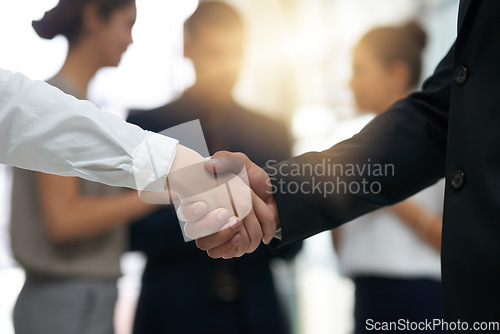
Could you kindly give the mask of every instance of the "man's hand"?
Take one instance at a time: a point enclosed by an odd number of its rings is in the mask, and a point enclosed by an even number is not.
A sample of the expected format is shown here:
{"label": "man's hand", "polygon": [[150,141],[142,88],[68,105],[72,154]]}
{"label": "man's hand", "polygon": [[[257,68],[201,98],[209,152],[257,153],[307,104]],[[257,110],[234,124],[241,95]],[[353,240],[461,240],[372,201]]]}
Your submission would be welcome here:
{"label": "man's hand", "polygon": [[[226,163],[232,166],[232,170],[217,171],[213,168],[207,169],[205,165],[207,160],[196,152],[182,145],[178,145],[176,155],[167,179],[168,190],[164,193],[159,193],[143,191],[140,197],[145,201],[156,204],[172,204],[179,205],[198,202],[203,204],[193,207],[193,213],[177,211],[179,220],[189,222],[184,227],[184,234],[187,238],[196,239],[215,233],[237,222],[230,218],[236,216],[243,218],[252,212],[252,192],[248,185],[248,180],[243,163],[239,160]],[[192,219],[194,213],[199,213],[201,209],[215,212],[203,221],[196,222]],[[254,229],[249,229],[246,236],[242,231],[244,241],[249,238],[261,238],[261,232]],[[233,158],[225,158],[229,161]]]}
{"label": "man's hand", "polygon": [[[232,153],[224,151],[215,154],[210,161],[205,163],[206,170],[214,170],[218,173],[230,172],[239,173],[243,163],[248,179],[249,185],[252,190],[252,211],[243,219],[243,223],[233,220],[231,226],[211,235],[197,239],[197,246],[201,249],[207,251],[208,255],[214,258],[226,258],[239,257],[246,253],[251,253],[259,246],[261,238],[266,245],[274,236],[279,225],[277,208],[270,181],[266,172],[249,160],[247,156],[241,153]],[[209,211],[208,206],[202,202],[184,204],[179,207],[178,214],[184,217],[188,224],[217,225],[217,215],[221,210]]]}

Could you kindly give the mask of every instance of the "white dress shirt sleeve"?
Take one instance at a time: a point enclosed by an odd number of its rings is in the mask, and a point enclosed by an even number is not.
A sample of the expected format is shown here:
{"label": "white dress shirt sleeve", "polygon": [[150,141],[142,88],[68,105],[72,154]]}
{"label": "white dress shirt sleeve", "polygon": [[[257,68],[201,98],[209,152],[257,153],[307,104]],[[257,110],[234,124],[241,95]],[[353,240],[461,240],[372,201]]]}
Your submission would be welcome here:
{"label": "white dress shirt sleeve", "polygon": [[101,111],[91,102],[79,100],[41,81],[33,81],[21,74],[0,69],[0,163],[27,169],[65,176],[74,176],[114,186],[122,186],[141,190],[148,186],[149,190],[163,191],[165,187],[165,180],[174,159],[178,141],[172,138],[146,131],[137,126],[127,123],[115,115]]}

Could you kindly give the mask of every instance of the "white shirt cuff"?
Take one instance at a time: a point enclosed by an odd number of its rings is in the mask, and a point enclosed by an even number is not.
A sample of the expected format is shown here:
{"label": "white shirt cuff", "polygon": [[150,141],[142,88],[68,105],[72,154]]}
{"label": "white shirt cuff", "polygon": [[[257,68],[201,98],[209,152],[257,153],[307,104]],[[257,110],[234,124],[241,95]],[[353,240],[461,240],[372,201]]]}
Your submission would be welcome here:
{"label": "white shirt cuff", "polygon": [[174,161],[178,140],[156,133],[146,131],[146,136],[138,147],[134,155],[134,173],[137,189],[141,191],[146,189],[152,191],[162,192],[166,190],[166,178]]}

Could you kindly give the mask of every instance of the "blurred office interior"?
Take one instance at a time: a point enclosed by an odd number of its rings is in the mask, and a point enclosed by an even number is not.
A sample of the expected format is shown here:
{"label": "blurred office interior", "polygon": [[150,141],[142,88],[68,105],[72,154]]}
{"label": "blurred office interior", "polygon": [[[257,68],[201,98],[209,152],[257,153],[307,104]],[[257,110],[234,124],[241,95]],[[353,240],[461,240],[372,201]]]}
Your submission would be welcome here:
{"label": "blurred office interior", "polygon": [[[457,0],[233,0],[228,2],[240,10],[246,21],[248,37],[243,70],[234,94],[236,100],[251,109],[259,110],[286,122],[295,141],[294,154],[325,149],[334,144],[336,129],[356,117],[349,85],[352,49],[357,40],[373,26],[398,24],[414,18],[427,30],[429,40],[425,50],[423,78],[428,76],[451,45],[456,34]],[[194,72],[189,61],[183,58],[182,36],[182,23],[197,7],[198,0],[136,0],[138,10],[137,21],[133,31],[134,43],[125,54],[119,67],[101,71],[92,84],[89,93],[90,99],[103,109],[123,117],[129,108],[153,108],[174,99],[194,81]],[[336,268],[336,260],[329,234],[322,233],[307,240],[302,251],[291,266],[276,262],[275,274],[281,283],[280,290],[291,312],[296,333],[348,333],[352,328],[352,285],[349,280],[340,277]],[[0,68],[21,72],[33,79],[46,80],[56,73],[65,58],[67,46],[62,37],[49,41],[38,39],[30,23],[56,4],[58,0],[17,0],[0,3],[0,44],[3,50],[0,60]],[[0,333],[13,334],[11,322],[12,307],[23,282],[23,274],[10,255],[9,230],[10,167],[0,166]],[[144,260],[141,254],[125,254],[122,262],[125,275],[120,282],[120,295],[116,320],[118,334],[128,334],[140,283],[140,276]]]}

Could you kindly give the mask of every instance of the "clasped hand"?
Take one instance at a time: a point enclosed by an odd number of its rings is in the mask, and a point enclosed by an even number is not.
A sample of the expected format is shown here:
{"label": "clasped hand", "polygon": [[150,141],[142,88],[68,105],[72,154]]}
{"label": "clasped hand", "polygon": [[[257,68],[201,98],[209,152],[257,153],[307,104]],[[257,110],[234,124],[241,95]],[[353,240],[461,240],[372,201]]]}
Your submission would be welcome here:
{"label": "clasped hand", "polygon": [[242,153],[219,152],[208,160],[189,148],[179,145],[177,149],[176,155],[167,179],[168,191],[164,193],[160,193],[145,191],[141,192],[141,198],[146,202],[158,204],[176,203],[176,210],[179,220],[186,222],[184,229],[185,236],[196,240],[197,246],[201,249],[207,251],[208,255],[214,258],[226,258],[239,257],[246,253],[252,253],[259,245],[261,240],[267,244],[274,237],[277,226],[277,210],[268,175],[261,168],[254,164]]}
{"label": "clasped hand", "polygon": [[[269,177],[265,171],[253,163],[242,153],[224,152],[217,152],[210,161],[205,162],[204,167],[208,170],[213,170],[219,173],[233,172],[241,176],[241,171],[245,170],[246,184],[250,187],[251,203],[251,208],[247,215],[239,218],[232,224],[215,233],[195,240],[200,249],[207,251],[208,255],[214,258],[226,258],[239,257],[246,253],[251,253],[259,246],[261,239],[265,244],[269,243],[274,236],[279,225],[278,212]],[[188,225],[204,225],[211,226],[216,224],[220,209],[213,210],[204,202],[185,202],[178,207],[178,215],[184,218]]]}

